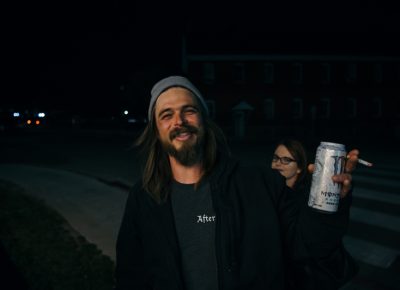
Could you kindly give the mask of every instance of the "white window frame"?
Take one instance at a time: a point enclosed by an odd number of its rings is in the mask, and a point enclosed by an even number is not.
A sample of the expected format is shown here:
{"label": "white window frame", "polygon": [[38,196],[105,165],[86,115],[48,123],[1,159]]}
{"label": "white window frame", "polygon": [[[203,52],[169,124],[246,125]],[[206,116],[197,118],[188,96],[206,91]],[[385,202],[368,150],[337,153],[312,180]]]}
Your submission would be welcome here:
{"label": "white window frame", "polygon": [[372,117],[377,119],[382,117],[382,98],[378,97],[374,97],[372,100],[371,104],[373,111]]}
{"label": "white window frame", "polygon": [[331,82],[331,64],[327,63],[322,63],[321,66],[321,83],[324,84],[330,84]]}
{"label": "white window frame", "polygon": [[216,104],[215,100],[207,99],[205,101],[208,109],[209,115],[211,119],[215,119],[216,115]]}
{"label": "white window frame", "polygon": [[374,65],[373,74],[375,83],[382,83],[383,81],[383,64],[381,63],[375,63]]}
{"label": "white window frame", "polygon": [[357,116],[357,102],[355,98],[354,97],[350,97],[346,99],[346,108],[347,112],[346,117],[352,119],[356,118]]}
{"label": "white window frame", "polygon": [[234,63],[233,66],[232,74],[233,80],[236,83],[243,83],[245,80],[245,75],[244,64],[242,63]]}
{"label": "white window frame", "polygon": [[302,98],[296,97],[292,99],[292,109],[291,107],[292,115],[293,119],[302,119],[304,115],[303,100]]}
{"label": "white window frame", "polygon": [[202,66],[202,74],[204,83],[211,84],[215,82],[215,67],[214,63],[209,62],[205,62]]}
{"label": "white window frame", "polygon": [[357,73],[358,67],[356,63],[349,63],[347,64],[346,73],[346,80],[348,83],[352,83],[356,82],[357,78]]}
{"label": "white window frame", "polygon": [[324,97],[320,99],[320,107],[321,105],[320,113],[319,117],[322,119],[330,119],[331,113],[331,99],[328,97]]}
{"label": "white window frame", "polygon": [[303,82],[304,77],[303,68],[303,64],[298,62],[292,64],[292,82],[295,84],[302,84]]}
{"label": "white window frame", "polygon": [[273,120],[275,117],[275,100],[272,98],[267,98],[265,99],[264,100],[263,109],[264,115],[266,120]]}
{"label": "white window frame", "polygon": [[275,77],[275,68],[273,63],[264,63],[264,67],[263,65],[264,71],[263,69],[264,75],[264,83],[269,84],[270,84],[274,83]]}
{"label": "white window frame", "polygon": [[400,81],[400,62],[397,66],[397,80]]}

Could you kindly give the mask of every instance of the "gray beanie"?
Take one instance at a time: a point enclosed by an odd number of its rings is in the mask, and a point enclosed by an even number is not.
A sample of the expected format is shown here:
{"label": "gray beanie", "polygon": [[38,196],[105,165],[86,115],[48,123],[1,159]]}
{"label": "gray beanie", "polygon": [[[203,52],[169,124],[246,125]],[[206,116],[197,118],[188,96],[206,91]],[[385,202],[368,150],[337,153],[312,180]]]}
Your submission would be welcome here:
{"label": "gray beanie", "polygon": [[206,103],[198,89],[186,78],[181,76],[170,76],[159,81],[155,84],[151,90],[151,98],[148,111],[148,120],[150,121],[152,116],[151,116],[153,108],[160,94],[169,88],[174,87],[181,87],[185,88],[189,90],[197,97],[201,104],[204,108],[206,113],[208,114],[208,109]]}

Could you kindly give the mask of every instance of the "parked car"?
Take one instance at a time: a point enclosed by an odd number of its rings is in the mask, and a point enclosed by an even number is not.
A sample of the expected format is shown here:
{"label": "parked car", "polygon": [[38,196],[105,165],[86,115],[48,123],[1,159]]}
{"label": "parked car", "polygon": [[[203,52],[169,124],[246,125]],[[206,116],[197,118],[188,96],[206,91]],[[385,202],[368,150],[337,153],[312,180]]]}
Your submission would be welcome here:
{"label": "parked car", "polygon": [[0,131],[11,131],[20,129],[31,128],[36,128],[44,126],[46,122],[46,114],[45,112],[29,110],[22,110],[4,109],[0,111]]}

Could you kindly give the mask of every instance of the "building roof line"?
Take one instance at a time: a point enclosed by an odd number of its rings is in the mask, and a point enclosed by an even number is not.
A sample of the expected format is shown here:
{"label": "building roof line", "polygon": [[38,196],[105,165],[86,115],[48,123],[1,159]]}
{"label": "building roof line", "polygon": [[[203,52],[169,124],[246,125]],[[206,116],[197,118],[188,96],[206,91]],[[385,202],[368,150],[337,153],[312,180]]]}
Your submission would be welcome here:
{"label": "building roof line", "polygon": [[289,54],[187,54],[186,57],[188,61],[345,61],[343,60],[350,61],[400,61],[400,57],[396,57],[376,55],[372,56],[364,55],[344,55],[322,54],[315,55]]}

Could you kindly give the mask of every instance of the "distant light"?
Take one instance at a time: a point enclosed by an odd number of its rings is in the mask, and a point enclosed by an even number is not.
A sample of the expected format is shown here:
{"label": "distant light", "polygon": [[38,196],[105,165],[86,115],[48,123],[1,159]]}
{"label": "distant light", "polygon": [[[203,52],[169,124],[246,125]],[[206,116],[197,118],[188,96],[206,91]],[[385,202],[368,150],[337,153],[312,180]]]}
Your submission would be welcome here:
{"label": "distant light", "polygon": [[38,117],[40,118],[44,118],[45,117],[45,113],[44,112],[40,112],[39,114],[38,112]]}
{"label": "distant light", "polygon": [[33,122],[29,119],[27,121],[28,126],[29,125]]}
{"label": "distant light", "polygon": [[128,123],[135,123],[138,121],[134,118],[130,118],[129,120],[128,118]]}
{"label": "distant light", "polygon": [[15,117],[20,117],[20,113],[18,112],[14,112],[13,115]]}
{"label": "distant light", "polygon": [[38,121],[37,119],[35,122],[36,125],[39,125],[40,123],[39,119]]}
{"label": "distant light", "polygon": [[128,115],[129,112],[126,110],[122,113],[124,113],[124,115]]}

